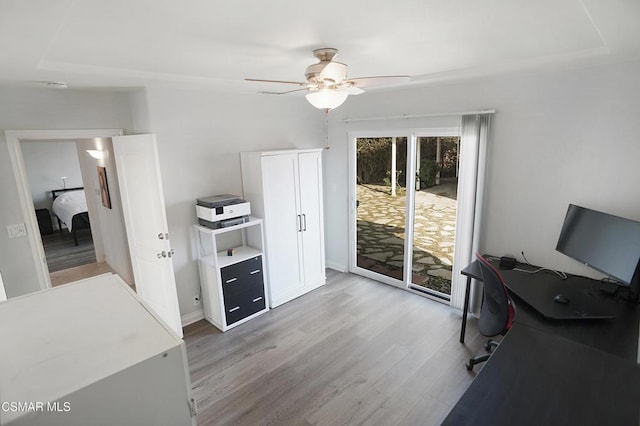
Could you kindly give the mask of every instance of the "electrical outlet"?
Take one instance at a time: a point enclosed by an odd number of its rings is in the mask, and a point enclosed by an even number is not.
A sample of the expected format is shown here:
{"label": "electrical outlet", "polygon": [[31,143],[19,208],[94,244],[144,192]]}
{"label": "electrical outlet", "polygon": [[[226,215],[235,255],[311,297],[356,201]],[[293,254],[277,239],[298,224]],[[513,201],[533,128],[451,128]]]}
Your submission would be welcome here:
{"label": "electrical outlet", "polygon": [[198,296],[194,296],[194,306],[199,306],[200,304],[200,297]]}
{"label": "electrical outlet", "polygon": [[11,225],[7,226],[7,231],[9,238],[14,238],[27,236],[25,224],[14,224],[16,225]]}

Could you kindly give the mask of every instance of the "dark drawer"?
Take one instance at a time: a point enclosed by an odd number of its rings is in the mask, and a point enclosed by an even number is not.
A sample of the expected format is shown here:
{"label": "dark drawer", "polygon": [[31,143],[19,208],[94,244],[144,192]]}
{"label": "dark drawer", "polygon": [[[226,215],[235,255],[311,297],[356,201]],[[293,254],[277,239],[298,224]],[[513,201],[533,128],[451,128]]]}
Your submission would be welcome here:
{"label": "dark drawer", "polygon": [[263,287],[263,277],[261,255],[256,257],[239,263],[222,268],[221,273],[223,294],[228,295],[243,292],[258,286]]}
{"label": "dark drawer", "polygon": [[266,308],[264,289],[265,287],[261,286],[238,293],[224,296],[224,301],[227,326],[230,325]]}

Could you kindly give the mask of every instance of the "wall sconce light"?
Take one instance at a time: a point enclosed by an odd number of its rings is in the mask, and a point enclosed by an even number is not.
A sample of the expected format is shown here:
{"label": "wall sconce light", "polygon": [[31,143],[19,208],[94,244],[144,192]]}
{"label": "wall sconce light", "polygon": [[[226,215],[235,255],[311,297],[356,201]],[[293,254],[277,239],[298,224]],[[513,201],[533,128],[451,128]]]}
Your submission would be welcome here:
{"label": "wall sconce light", "polygon": [[89,155],[95,159],[99,160],[104,158],[104,151],[100,150],[86,150],[86,151]]}

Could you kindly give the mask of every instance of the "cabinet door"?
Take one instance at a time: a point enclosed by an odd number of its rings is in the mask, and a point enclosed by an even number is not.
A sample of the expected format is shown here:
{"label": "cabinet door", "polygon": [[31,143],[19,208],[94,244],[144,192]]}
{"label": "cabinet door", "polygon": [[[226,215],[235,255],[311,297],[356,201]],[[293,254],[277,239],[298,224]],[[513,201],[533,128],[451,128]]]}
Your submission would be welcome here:
{"label": "cabinet door", "polygon": [[300,205],[300,212],[302,216],[303,231],[302,236],[302,256],[304,283],[308,286],[314,286],[325,279],[324,240],[323,223],[323,198],[322,175],[321,153],[317,152],[300,153],[298,157]]}
{"label": "cabinet door", "polygon": [[297,292],[303,285],[303,279],[299,262],[301,246],[301,238],[299,210],[298,201],[297,154],[266,156],[262,158],[264,194],[265,222],[265,229],[267,248],[266,256],[267,260],[271,301],[273,307],[286,300],[288,295]]}

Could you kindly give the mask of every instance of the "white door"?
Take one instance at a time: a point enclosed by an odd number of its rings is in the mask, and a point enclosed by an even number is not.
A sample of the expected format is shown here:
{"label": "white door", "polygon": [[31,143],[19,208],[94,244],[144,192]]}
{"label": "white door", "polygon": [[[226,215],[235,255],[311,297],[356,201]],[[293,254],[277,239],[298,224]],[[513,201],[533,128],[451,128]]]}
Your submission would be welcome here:
{"label": "white door", "polygon": [[137,294],[170,327],[182,338],[182,329],[168,231],[155,135],[113,136],[113,148],[123,207],[124,218]]}
{"label": "white door", "polygon": [[300,201],[300,212],[302,216],[302,225],[303,229],[302,236],[302,259],[304,270],[304,281],[306,286],[314,286],[325,280],[324,249],[323,226],[324,222],[322,214],[323,210],[322,193],[323,195],[321,172],[322,174],[321,153],[315,152],[311,153],[302,153],[298,155],[298,161]]}
{"label": "white door", "polygon": [[300,254],[302,218],[299,214],[298,198],[297,159],[296,153],[283,155],[264,156],[262,160],[265,209],[265,221],[269,224],[266,228],[268,245],[269,275],[271,294],[271,302],[274,307],[290,299],[289,295],[299,292],[304,284],[301,266],[299,262]]}

